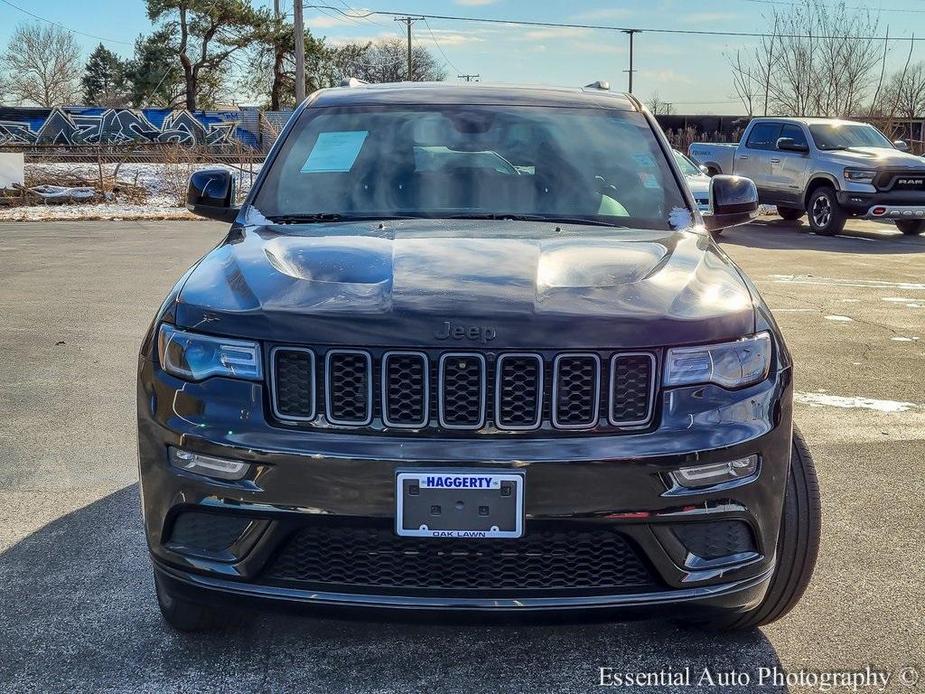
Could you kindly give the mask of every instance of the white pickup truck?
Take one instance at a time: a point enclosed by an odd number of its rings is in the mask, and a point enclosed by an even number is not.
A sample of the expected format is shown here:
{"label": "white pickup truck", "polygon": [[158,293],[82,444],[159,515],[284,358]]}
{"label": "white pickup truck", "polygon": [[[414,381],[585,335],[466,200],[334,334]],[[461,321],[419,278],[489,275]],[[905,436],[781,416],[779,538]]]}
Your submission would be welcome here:
{"label": "white pickup truck", "polygon": [[796,220],[808,212],[810,226],[818,234],[831,235],[839,233],[849,217],[892,220],[903,234],[918,234],[925,230],[925,159],[907,152],[908,146],[902,141],[892,142],[877,129],[867,123],[830,119],[769,117],[752,119],[738,144],[694,143],[689,146],[690,157],[712,174],[736,174],[752,179],[757,186],[761,203],[777,206],[778,213],[785,219]]}

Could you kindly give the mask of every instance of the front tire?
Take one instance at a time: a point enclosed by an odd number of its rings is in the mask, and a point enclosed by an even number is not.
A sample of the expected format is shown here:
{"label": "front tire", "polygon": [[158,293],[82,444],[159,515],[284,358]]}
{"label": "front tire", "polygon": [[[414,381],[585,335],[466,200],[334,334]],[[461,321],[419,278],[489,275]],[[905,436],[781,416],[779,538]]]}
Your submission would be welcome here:
{"label": "front tire", "polygon": [[806,443],[798,429],[794,427],[792,440],[791,461],[776,553],[776,566],[766,595],[760,604],[747,612],[714,619],[700,625],[710,630],[739,630],[750,629],[771,623],[787,614],[801,598],[813,574],[820,544],[821,510],[819,487],[814,463]]}
{"label": "front tire", "polygon": [[925,220],[899,220],[895,222],[897,227],[903,234],[910,235],[917,235],[925,231]]}
{"label": "front tire", "polygon": [[156,594],[159,608],[163,618],[173,628],[182,632],[199,632],[219,630],[240,626],[246,621],[246,614],[233,608],[223,609],[190,601],[177,595],[171,587],[169,582],[155,570],[154,574]]}
{"label": "front tire", "polygon": [[834,189],[827,186],[815,189],[809,199],[807,207],[810,226],[813,231],[819,235],[831,236],[840,233],[843,229],[848,216],[838,203]]}
{"label": "front tire", "polygon": [[801,218],[805,213],[805,211],[799,208],[777,206],[777,214],[786,221],[795,221]]}

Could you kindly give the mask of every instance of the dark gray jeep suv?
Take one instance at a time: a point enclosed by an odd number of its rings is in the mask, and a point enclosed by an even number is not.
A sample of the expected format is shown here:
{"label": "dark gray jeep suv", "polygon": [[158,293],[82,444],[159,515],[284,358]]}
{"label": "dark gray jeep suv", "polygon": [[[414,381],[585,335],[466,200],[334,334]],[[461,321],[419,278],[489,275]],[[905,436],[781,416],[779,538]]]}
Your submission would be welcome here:
{"label": "dark gray jeep suv", "polygon": [[636,99],[599,88],[557,89],[402,84],[341,88],[315,92],[292,116],[243,205],[235,207],[232,177],[225,171],[198,172],[190,181],[189,209],[232,224],[225,238],[179,280],[154,319],[140,351],[137,400],[140,470],[145,526],[161,611],[173,627],[192,631],[238,620],[244,606],[274,604],[449,612],[531,613],[579,610],[651,615],[661,608],[714,628],[747,628],[780,618],[797,602],[810,578],[819,544],[819,495],[812,461],[792,423],[792,360],[769,311],[748,279],[713,241],[708,230],[741,223],[754,216],[758,197],[749,179],[714,176],[710,216],[700,215],[660,129]]}

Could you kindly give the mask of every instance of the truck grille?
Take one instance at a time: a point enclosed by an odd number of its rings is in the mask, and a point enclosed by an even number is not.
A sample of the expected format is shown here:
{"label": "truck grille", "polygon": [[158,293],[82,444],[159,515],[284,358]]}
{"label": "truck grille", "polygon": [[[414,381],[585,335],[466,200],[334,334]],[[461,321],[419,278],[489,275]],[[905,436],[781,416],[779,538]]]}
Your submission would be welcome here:
{"label": "truck grille", "polygon": [[329,424],[377,429],[434,429],[470,431],[600,430],[607,431],[648,426],[653,420],[658,368],[654,352],[583,353],[516,352],[502,353],[334,349],[325,350],[280,346],[270,349],[271,403],[274,416],[283,422]]}
{"label": "truck grille", "polygon": [[653,589],[660,585],[629,541],[620,533],[609,529],[532,529],[528,523],[527,535],[517,540],[491,540],[475,542],[463,539],[404,538],[395,536],[390,528],[363,526],[359,527],[320,525],[296,531],[270,562],[264,572],[264,579],[318,590],[351,591],[373,590],[438,591],[459,595],[471,590],[501,594],[549,590],[573,590],[615,592]]}

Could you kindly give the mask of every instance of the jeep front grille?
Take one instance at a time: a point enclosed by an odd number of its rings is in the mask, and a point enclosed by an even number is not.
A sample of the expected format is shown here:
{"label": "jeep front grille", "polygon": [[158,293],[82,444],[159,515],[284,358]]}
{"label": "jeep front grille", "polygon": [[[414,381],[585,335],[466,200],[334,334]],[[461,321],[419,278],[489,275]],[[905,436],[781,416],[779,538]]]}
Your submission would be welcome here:
{"label": "jeep front grille", "polygon": [[493,431],[588,430],[609,432],[650,426],[654,416],[657,387],[657,355],[651,352],[466,352],[333,349],[278,346],[270,349],[271,407],[274,417],[282,422],[312,426],[334,425],[378,430],[425,429],[489,433]]}
{"label": "jeep front grille", "polygon": [[451,429],[478,429],[485,425],[486,383],[486,359],[479,353],[448,353],[440,357],[440,368],[438,386],[438,405],[440,426]]}
{"label": "jeep front grille", "polygon": [[372,359],[370,353],[354,350],[332,350],[327,353],[325,386],[326,390],[326,414],[329,421],[336,424],[357,425],[369,424],[372,418]]}

